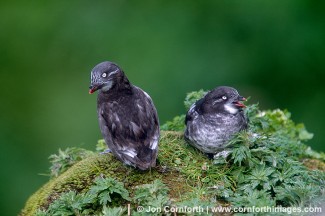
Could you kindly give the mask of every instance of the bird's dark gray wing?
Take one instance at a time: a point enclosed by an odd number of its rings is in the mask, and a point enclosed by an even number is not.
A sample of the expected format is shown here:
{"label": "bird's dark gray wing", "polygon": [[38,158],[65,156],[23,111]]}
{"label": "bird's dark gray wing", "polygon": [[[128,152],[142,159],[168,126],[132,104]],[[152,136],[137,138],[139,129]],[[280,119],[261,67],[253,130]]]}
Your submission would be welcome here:
{"label": "bird's dark gray wing", "polygon": [[190,136],[190,132],[189,131],[193,124],[192,123],[194,122],[192,122],[199,114],[197,110],[197,103],[194,103],[190,108],[187,113],[185,118],[185,122],[186,128],[184,134],[185,140],[190,141],[189,134]]}
{"label": "bird's dark gray wing", "polygon": [[118,157],[127,164],[135,166],[141,169],[146,169],[155,165],[158,150],[159,132],[159,122],[157,112],[150,97],[140,89],[134,86],[132,97],[124,97],[119,100],[103,104],[99,109],[100,114],[99,119],[101,125],[101,130],[107,144],[112,151]]}
{"label": "bird's dark gray wing", "polygon": [[244,130],[248,128],[248,125],[249,121],[248,116],[245,115],[243,110],[242,112],[241,110],[240,114],[241,118],[241,126],[240,130]]}
{"label": "bird's dark gray wing", "polygon": [[185,120],[185,124],[186,126],[187,122],[192,120],[196,111],[195,110],[195,103],[193,104],[192,105],[186,115]]}

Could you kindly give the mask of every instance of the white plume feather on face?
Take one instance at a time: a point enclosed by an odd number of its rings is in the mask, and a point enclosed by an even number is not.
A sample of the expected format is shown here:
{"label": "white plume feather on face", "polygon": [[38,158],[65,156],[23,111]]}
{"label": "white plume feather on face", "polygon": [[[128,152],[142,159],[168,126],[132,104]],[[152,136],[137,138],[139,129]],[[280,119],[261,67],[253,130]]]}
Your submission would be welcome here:
{"label": "white plume feather on face", "polygon": [[89,93],[92,93],[98,90],[106,92],[110,90],[116,81],[115,76],[120,73],[122,73],[122,72],[118,66],[114,63],[110,62],[103,62],[95,66],[91,72],[91,84]]}

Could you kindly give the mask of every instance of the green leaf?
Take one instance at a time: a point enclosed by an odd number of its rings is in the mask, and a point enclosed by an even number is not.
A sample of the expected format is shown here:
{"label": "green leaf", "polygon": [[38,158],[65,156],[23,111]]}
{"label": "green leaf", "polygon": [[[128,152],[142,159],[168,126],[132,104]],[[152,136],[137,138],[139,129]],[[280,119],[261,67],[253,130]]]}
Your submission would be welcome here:
{"label": "green leaf", "polygon": [[110,177],[106,178],[102,177],[97,177],[94,182],[95,183],[90,189],[88,193],[95,195],[97,195],[99,199],[99,203],[102,205],[108,205],[106,204],[112,202],[112,197],[110,196],[119,196],[125,200],[130,200],[129,193],[124,187],[123,183],[118,181],[117,180]]}
{"label": "green leaf", "polygon": [[299,132],[299,139],[302,140],[308,140],[312,139],[314,135],[311,133],[310,133],[305,129],[303,124],[299,124],[303,126],[301,127],[297,127]]}
{"label": "green leaf", "polygon": [[101,216],[122,216],[126,215],[127,208],[126,210],[126,208],[118,207],[111,208],[106,206],[104,206],[102,212]]}
{"label": "green leaf", "polygon": [[185,129],[185,115],[182,115],[174,117],[172,121],[168,121],[164,124],[161,126],[161,130],[166,131],[184,131]]}
{"label": "green leaf", "polygon": [[93,153],[93,152],[80,148],[72,147],[73,148],[68,148],[64,150],[59,149],[58,154],[54,154],[49,156],[50,163],[52,164],[50,168],[50,173],[51,177],[56,177],[60,174],[67,170],[70,167],[79,161],[94,154]]}
{"label": "green leaf", "polygon": [[157,179],[151,184],[145,184],[137,187],[135,191],[135,194],[133,200],[138,204],[144,206],[162,207],[168,204],[169,203],[168,192],[169,189],[159,180]]}
{"label": "green leaf", "polygon": [[186,111],[188,111],[192,105],[193,104],[198,100],[204,97],[208,92],[203,90],[202,88],[201,90],[197,91],[192,91],[194,92],[187,93],[184,103]]}
{"label": "green leaf", "polygon": [[108,148],[106,144],[104,139],[101,139],[100,141],[99,139],[96,145],[96,151],[99,152],[103,152]]}
{"label": "green leaf", "polygon": [[240,167],[244,161],[251,157],[251,153],[248,147],[244,145],[241,145],[233,149],[231,156],[231,157],[234,161],[234,164],[238,164]]}

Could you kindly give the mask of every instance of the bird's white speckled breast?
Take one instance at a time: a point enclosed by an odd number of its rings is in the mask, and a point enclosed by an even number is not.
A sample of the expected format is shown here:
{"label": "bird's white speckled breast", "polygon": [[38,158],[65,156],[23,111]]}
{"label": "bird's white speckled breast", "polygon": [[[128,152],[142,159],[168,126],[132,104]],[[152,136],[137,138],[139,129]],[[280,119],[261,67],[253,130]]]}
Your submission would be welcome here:
{"label": "bird's white speckled breast", "polygon": [[221,150],[230,138],[230,136],[239,131],[238,127],[234,127],[234,121],[232,121],[238,117],[235,115],[227,116],[217,114],[219,115],[196,115],[192,121],[188,123],[187,127],[189,136],[188,138],[195,147],[206,153],[215,153]]}

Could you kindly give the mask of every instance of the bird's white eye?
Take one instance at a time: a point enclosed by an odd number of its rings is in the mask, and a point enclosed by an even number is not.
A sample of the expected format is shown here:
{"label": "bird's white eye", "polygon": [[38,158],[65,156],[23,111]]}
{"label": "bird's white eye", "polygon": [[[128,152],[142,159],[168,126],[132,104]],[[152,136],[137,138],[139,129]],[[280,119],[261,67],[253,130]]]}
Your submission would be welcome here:
{"label": "bird's white eye", "polygon": [[103,73],[102,76],[104,78],[108,77],[107,76],[107,73]]}
{"label": "bird's white eye", "polygon": [[228,98],[226,96],[222,96],[222,99],[225,100]]}

